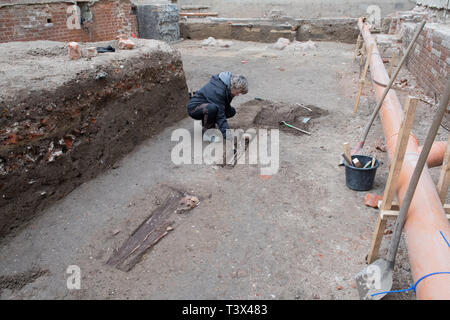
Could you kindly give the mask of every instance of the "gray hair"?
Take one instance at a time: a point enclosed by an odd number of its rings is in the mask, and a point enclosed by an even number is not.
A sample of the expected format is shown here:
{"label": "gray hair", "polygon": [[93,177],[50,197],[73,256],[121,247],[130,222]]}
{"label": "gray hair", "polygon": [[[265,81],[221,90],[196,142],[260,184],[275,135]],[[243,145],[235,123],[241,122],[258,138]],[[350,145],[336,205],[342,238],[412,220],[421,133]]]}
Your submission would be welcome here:
{"label": "gray hair", "polygon": [[247,94],[248,92],[248,82],[246,78],[244,76],[240,75],[233,75],[231,78],[231,88],[236,90],[237,91],[242,94]]}

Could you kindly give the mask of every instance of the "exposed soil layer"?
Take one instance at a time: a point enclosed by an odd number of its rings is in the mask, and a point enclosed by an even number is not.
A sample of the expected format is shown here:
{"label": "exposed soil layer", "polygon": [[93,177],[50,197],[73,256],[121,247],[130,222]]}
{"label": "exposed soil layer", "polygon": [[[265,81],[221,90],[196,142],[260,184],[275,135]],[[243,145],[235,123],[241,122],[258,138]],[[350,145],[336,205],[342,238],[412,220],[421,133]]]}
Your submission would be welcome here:
{"label": "exposed soil layer", "polygon": [[[54,201],[63,197],[79,185],[114,165],[116,161],[129,152],[140,142],[158,133],[170,124],[183,118],[188,95],[185,77],[179,53],[162,42],[150,40],[139,40],[134,50],[118,50],[114,53],[106,53],[90,59],[69,60],[63,44],[55,42],[8,43],[0,46],[0,72],[5,74],[0,83],[0,102],[1,106],[0,133],[0,237],[21,225]],[[8,63],[13,60],[18,62],[13,66]]]}
{"label": "exposed soil layer", "polygon": [[305,41],[309,40],[320,41],[340,41],[348,43],[353,43],[356,39],[358,34],[358,30],[356,26],[357,19],[350,18],[302,19],[296,19],[290,18],[280,21],[269,19],[251,19],[211,18],[209,19],[189,19],[180,23],[180,29],[181,37],[188,39],[205,39],[211,36],[217,38],[270,43],[275,42],[281,37],[291,40]]}
{"label": "exposed soil layer", "polygon": [[273,103],[269,103],[261,109],[254,121],[255,125],[271,128],[277,128],[296,135],[302,135],[304,133],[288,127],[280,123],[283,121],[287,123],[303,130],[308,131],[311,124],[311,119],[318,118],[323,115],[329,114],[328,112],[312,105],[307,105],[303,107],[298,105],[293,105],[277,102]]}
{"label": "exposed soil layer", "polygon": [[235,129],[261,128],[272,129],[277,128],[291,134],[298,135],[303,135],[304,133],[288,127],[281,123],[283,121],[300,129],[307,131],[314,125],[314,120],[326,115],[328,115],[328,111],[313,105],[293,104],[282,102],[277,102],[258,98],[242,103],[237,112],[237,116],[229,120],[230,126]]}

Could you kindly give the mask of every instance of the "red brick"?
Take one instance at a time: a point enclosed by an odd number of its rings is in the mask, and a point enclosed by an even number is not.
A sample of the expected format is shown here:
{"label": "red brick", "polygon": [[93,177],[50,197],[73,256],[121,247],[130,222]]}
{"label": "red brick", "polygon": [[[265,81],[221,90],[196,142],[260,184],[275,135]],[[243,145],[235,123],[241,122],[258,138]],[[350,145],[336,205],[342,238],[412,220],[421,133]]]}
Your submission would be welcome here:
{"label": "red brick", "polygon": [[365,199],[365,205],[368,206],[375,208],[378,208],[378,201],[383,200],[383,197],[375,194],[367,193]]}
{"label": "red brick", "polygon": [[[42,39],[65,41],[89,41],[110,40],[114,39],[120,29],[126,26],[135,33],[137,29],[137,22],[136,18],[131,12],[131,4],[122,1],[112,2],[108,0],[100,0],[91,7],[94,17],[94,21],[90,24],[91,36],[89,36],[86,30],[69,30],[66,26],[66,22],[69,15],[65,12],[69,4],[54,3],[50,3],[46,5],[39,4],[33,5],[18,5],[0,8],[0,42],[5,42],[11,40],[13,28],[27,25],[32,16],[36,17],[40,20],[34,29],[22,29],[23,34],[15,35],[14,41],[24,41]],[[116,14],[117,10],[122,10],[125,14],[125,18],[117,19]],[[44,27],[47,17],[52,19],[53,27]],[[43,12],[48,16],[44,18],[36,16],[36,12]],[[5,35],[5,29],[11,32]]]}

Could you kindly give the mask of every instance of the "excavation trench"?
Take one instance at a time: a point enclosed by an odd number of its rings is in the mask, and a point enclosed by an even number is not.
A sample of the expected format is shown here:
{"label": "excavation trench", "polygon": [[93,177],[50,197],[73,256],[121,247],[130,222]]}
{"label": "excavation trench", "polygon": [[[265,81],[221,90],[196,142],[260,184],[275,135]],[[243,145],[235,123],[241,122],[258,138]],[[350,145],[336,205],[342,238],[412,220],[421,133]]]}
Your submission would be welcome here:
{"label": "excavation trench", "polygon": [[[27,43],[26,46],[35,48],[27,51],[21,43],[0,44],[1,65],[7,72],[0,80],[1,127],[0,136],[0,236],[7,234],[30,219],[50,204],[68,194],[79,185],[111,167],[140,142],[158,133],[168,125],[185,117],[184,109],[187,102],[187,87],[180,54],[165,43],[151,40],[139,40],[134,50],[117,50],[113,53],[104,53],[92,58],[83,58],[79,60],[69,60],[64,43],[43,41]],[[93,46],[105,46],[109,44],[116,46],[116,41],[88,45]],[[17,61],[16,65],[6,65],[11,60]]]}
{"label": "excavation trench", "polygon": [[288,127],[282,123],[283,121],[305,131],[309,130],[315,125],[312,123],[320,123],[317,119],[328,114],[328,111],[312,105],[305,105],[300,103],[292,104],[267,100],[263,100],[258,98],[249,101],[239,106],[239,110],[236,117],[229,120],[230,126],[234,129],[242,129],[246,130],[251,128],[279,129],[289,134],[298,135],[304,135],[305,133]]}
{"label": "excavation trench", "polygon": [[312,105],[305,105],[300,103],[292,104],[261,99],[262,98],[256,98],[239,106],[236,117],[229,120],[230,128],[236,130],[236,135],[234,141],[234,145],[235,153],[233,157],[224,162],[222,166],[228,168],[232,168],[238,163],[248,163],[244,160],[249,160],[249,147],[251,143],[257,143],[258,129],[278,129],[290,135],[300,136],[305,135],[310,135],[309,129],[314,126],[313,122],[318,125],[320,117],[328,114],[328,111]]}
{"label": "excavation trench", "polygon": [[[51,196],[38,198],[48,202],[47,209],[19,232],[12,233],[0,248],[2,275],[11,276],[32,270],[33,264],[49,271],[21,288],[4,288],[1,298],[65,298],[84,299],[115,298],[138,299],[348,299],[357,298],[357,291],[351,287],[353,274],[359,270],[367,249],[374,211],[361,205],[361,195],[347,189],[341,168],[336,166],[336,157],[341,151],[340,141],[352,138],[354,125],[363,121],[350,121],[352,100],[340,88],[335,76],[343,71],[348,78],[356,69],[350,64],[353,45],[321,42],[316,51],[296,53],[272,51],[263,44],[234,42],[228,49],[204,49],[188,40],[174,45],[183,56],[183,67],[177,54],[158,42],[134,57],[135,50],[115,52],[118,56],[108,54],[74,63],[68,60],[61,62],[73,72],[72,78],[99,76],[79,91],[73,86],[74,96],[67,104],[78,102],[87,105],[73,125],[81,134],[70,133],[71,127],[62,112],[55,129],[75,136],[71,149],[56,154],[51,163],[43,155],[39,163],[14,172],[23,180],[38,166],[66,167],[67,180],[79,179],[80,186],[67,186],[71,192],[58,201]],[[238,114],[229,121],[231,128],[280,129],[280,164],[278,172],[269,179],[261,176],[261,167],[241,164],[228,171],[203,164],[176,165],[170,154],[177,142],[171,140],[174,130],[192,131],[193,120],[186,113],[187,92],[183,69],[190,87],[201,88],[218,71],[237,70],[249,79],[249,94],[232,100]],[[165,204],[169,191],[164,184],[198,197],[201,203],[187,214],[168,214],[172,207]],[[28,88],[44,83],[34,64],[45,62],[50,74],[61,75],[51,67],[62,61],[60,55],[46,56],[48,50],[40,49],[38,58],[25,66],[29,70]],[[110,158],[97,157],[103,147],[105,156],[110,148],[97,139],[108,137],[108,125],[112,120],[121,121],[113,133],[118,136],[114,151],[126,152],[137,146],[124,157],[116,153]],[[78,265],[82,272],[82,290],[67,290],[65,269],[70,265]],[[58,182],[56,171],[54,184],[42,176],[29,186],[31,194],[42,189],[58,192],[67,181]],[[120,264],[128,271],[129,262],[138,262],[126,273],[106,263],[122,248],[131,248],[129,258]],[[90,100],[81,94],[83,90],[101,91],[101,80],[105,90],[111,89],[111,99]],[[139,228],[157,212],[166,208],[163,212],[155,234]],[[59,151],[59,140],[42,135],[42,148],[53,142],[54,151]],[[141,87],[120,90],[119,81],[127,79]],[[308,135],[278,124],[281,120],[312,133]],[[90,159],[80,170],[72,167],[70,159],[78,155],[78,164]],[[39,112],[29,103],[30,117],[40,124]],[[19,130],[16,141],[1,146],[20,151]],[[410,273],[406,271],[398,287],[408,286]],[[132,101],[115,106],[112,101],[131,96]],[[47,76],[47,90],[53,90],[55,77]],[[90,124],[84,136],[76,125]],[[20,76],[26,71],[14,69],[19,76],[12,83],[21,83]],[[244,49],[249,47],[261,49],[255,55]],[[14,127],[14,120],[7,118],[6,128]],[[380,179],[374,184],[377,192],[383,187]],[[68,110],[56,99],[57,110]],[[261,56],[263,50],[280,58]],[[88,175],[106,171],[90,181]],[[42,115],[56,115],[41,107]],[[175,221],[170,229],[162,221]],[[137,68],[148,70],[138,77]],[[9,174],[1,183],[14,180]],[[295,103],[302,103],[312,111],[299,107]],[[20,208],[20,198],[11,199]],[[118,110],[126,112],[124,118],[118,116]],[[245,101],[260,96],[263,100]],[[83,138],[90,138],[91,144],[85,143]],[[102,79],[102,70],[109,75]],[[143,136],[134,133],[136,127]],[[24,217],[17,212],[13,217]],[[2,214],[8,210],[2,205]]]}

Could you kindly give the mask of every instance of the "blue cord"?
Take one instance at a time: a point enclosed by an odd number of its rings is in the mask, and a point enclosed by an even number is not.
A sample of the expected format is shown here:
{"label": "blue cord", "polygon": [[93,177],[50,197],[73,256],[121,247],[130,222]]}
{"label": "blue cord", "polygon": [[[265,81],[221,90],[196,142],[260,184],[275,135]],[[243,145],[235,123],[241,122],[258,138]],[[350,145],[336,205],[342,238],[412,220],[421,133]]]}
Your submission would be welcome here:
{"label": "blue cord", "polygon": [[442,236],[444,240],[447,244],[450,248],[450,244],[447,240],[441,230],[440,233]]}
{"label": "blue cord", "polygon": [[[438,274],[450,274],[450,272],[434,272],[436,273],[431,273],[420,278],[415,284],[411,285],[411,287],[407,289],[398,290],[382,292],[373,294],[371,295],[372,297],[378,295],[392,293],[399,293],[408,291],[413,290],[415,295],[416,295],[416,288],[420,281],[427,277]],[[440,233],[447,244],[450,248],[450,244],[449,243],[442,232],[441,230]]]}
{"label": "blue cord", "polygon": [[373,294],[370,296],[374,296],[382,294],[393,293],[397,293],[404,292],[412,290],[414,291],[414,294],[416,294],[416,288],[419,282],[425,278],[433,275],[440,274],[450,274],[450,272],[436,272],[424,276],[417,281],[414,285],[411,285],[411,287],[407,289],[391,291],[382,292]]}

